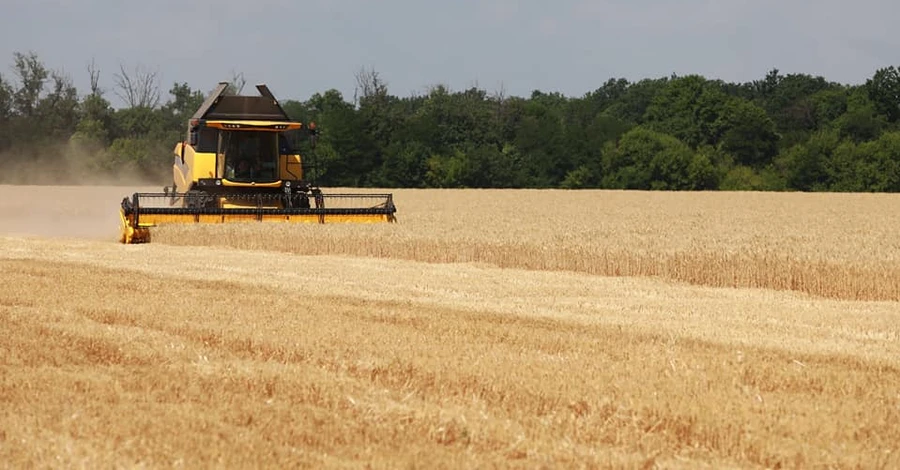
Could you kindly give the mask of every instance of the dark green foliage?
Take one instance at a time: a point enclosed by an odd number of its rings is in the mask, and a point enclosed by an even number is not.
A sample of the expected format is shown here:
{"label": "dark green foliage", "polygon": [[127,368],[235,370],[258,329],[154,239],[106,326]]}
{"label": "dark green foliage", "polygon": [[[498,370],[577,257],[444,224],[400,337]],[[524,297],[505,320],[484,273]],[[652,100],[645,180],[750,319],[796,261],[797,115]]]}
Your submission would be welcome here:
{"label": "dark green foliage", "polygon": [[317,166],[307,174],[320,184],[338,186],[364,186],[378,166],[375,162],[377,149],[373,137],[366,130],[367,124],[360,113],[349,103],[345,101],[339,91],[333,89],[321,94],[316,94],[308,101],[309,120],[316,122],[321,134],[320,140],[314,155],[306,162]]}
{"label": "dark green foliage", "polygon": [[827,190],[831,183],[829,175],[827,171],[828,163],[832,158],[835,150],[841,142],[837,133],[833,131],[821,131],[811,136],[809,140],[802,144],[798,144],[782,153],[777,160],[777,164],[782,170],[789,187],[805,191]]}
{"label": "dark green foliage", "polygon": [[891,122],[897,122],[900,117],[900,70],[893,66],[876,70],[873,77],[866,82],[868,96],[872,101],[878,113],[885,116]]}
{"label": "dark green foliage", "polygon": [[683,142],[693,147],[701,145],[713,144],[716,140],[716,123],[721,119],[727,98],[718,85],[699,76],[695,75],[671,80],[656,93],[644,116],[644,122],[654,130],[674,136]]}
{"label": "dark green foliage", "polygon": [[606,109],[606,113],[624,122],[637,124],[641,124],[646,113],[658,92],[666,86],[668,78],[660,79],[645,79],[630,85],[626,89],[619,97],[611,102]]}
{"label": "dark green foliage", "polygon": [[162,106],[161,113],[168,121],[166,127],[170,129],[175,129],[184,128],[187,121],[202,104],[206,96],[199,90],[194,90],[186,83],[175,83],[168,93],[173,97],[169,102]]}
{"label": "dark green foliage", "polygon": [[777,152],[777,146],[779,138],[773,121],[768,117],[763,109],[746,100],[737,98],[727,101],[718,113],[717,119],[712,126],[713,133],[716,137],[710,143],[717,141],[720,149],[733,157],[738,164],[758,168],[770,162]]}
{"label": "dark green foliage", "polygon": [[424,186],[430,155],[430,149],[421,142],[412,141],[404,143],[399,142],[391,144],[385,151],[384,161],[378,173],[375,185],[389,187],[420,187]]}
{"label": "dark green foliage", "polygon": [[845,191],[864,192],[868,191],[883,192],[900,192],[900,132],[886,132],[876,140],[857,144],[850,142],[845,142],[838,146],[832,154],[832,158],[827,163],[826,170],[829,174],[831,186],[827,189],[834,191]]}
{"label": "dark green foliage", "polygon": [[603,187],[625,189],[689,190],[694,189],[712,189],[715,172],[711,162],[704,154],[694,152],[685,144],[674,137],[641,127],[637,127],[623,135],[617,147],[605,155],[603,161],[603,169],[605,176],[602,180]]}
{"label": "dark green foliage", "polygon": [[875,104],[869,98],[861,88],[853,91],[848,95],[846,111],[833,121],[833,125],[839,132],[842,139],[851,140],[856,143],[877,139],[888,124],[886,118],[877,112]]}
{"label": "dark green foliage", "polygon": [[[443,187],[616,188],[658,190],[717,190],[900,191],[900,71],[893,66],[877,70],[864,85],[843,85],[805,74],[783,74],[775,68],[760,79],[744,83],[727,83],[694,74],[633,81],[613,77],[579,98],[536,90],[526,97],[507,96],[473,87],[458,92],[437,84],[424,94],[401,97],[390,94],[388,85],[375,70],[360,70],[352,101],[333,89],[311,95],[307,100],[284,99],[281,103],[293,120],[317,123],[321,133],[316,151],[304,146],[307,177],[324,186]],[[185,137],[187,121],[208,93],[176,81],[161,100],[157,89],[144,87],[115,95],[133,96],[139,105],[113,109],[99,85],[99,72],[90,65],[90,92],[80,97],[68,76],[46,67],[34,53],[15,53],[9,75],[0,75],[0,168],[40,156],[42,164],[64,163],[68,157],[52,149],[65,148],[87,154],[93,168],[115,173],[124,169],[168,180],[174,145]],[[128,82],[116,74],[116,84],[154,85],[152,73]],[[243,86],[242,75],[231,81],[234,91]]]}

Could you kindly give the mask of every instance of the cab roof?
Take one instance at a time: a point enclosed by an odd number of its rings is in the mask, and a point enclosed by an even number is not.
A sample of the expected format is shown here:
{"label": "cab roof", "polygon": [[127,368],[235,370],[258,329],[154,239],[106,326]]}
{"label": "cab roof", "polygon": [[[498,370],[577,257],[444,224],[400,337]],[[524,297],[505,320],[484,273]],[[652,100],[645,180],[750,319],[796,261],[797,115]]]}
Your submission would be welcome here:
{"label": "cab roof", "polygon": [[260,96],[230,95],[225,93],[228,87],[228,82],[220,82],[216,88],[193,115],[192,119],[212,121],[274,121],[281,122],[290,120],[287,114],[265,84],[256,85]]}

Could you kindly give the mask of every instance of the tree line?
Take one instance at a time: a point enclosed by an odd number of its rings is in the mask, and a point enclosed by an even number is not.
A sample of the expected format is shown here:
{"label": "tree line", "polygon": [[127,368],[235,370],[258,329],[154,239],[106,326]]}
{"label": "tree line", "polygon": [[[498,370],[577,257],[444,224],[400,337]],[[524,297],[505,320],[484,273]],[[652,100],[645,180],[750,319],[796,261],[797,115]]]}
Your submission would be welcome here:
{"label": "tree line", "polygon": [[[783,74],[775,68],[760,79],[744,83],[731,83],[696,75],[659,77],[633,81],[615,77],[577,98],[537,90],[523,98],[473,87],[455,92],[445,85],[434,85],[422,93],[402,97],[391,94],[386,83],[375,70],[362,69],[356,76],[356,93],[349,99],[335,88],[314,94],[306,100],[281,100],[292,119],[316,122],[321,133],[315,150],[316,180],[322,186],[556,188],[595,188],[665,190],[770,190],[900,192],[900,70],[893,66],[879,69],[863,84],[845,85],[807,74]],[[90,90],[80,95],[67,75],[48,69],[34,53],[15,53],[11,77],[0,74],[0,170],[27,162],[64,179],[75,155],[93,172],[114,174],[126,168],[165,182],[170,172],[173,145],[184,137],[186,122],[210,91],[175,82],[163,101],[156,72],[122,67],[113,74],[113,91],[126,105],[114,109],[100,83],[100,71],[89,63]],[[245,82],[237,73],[231,80],[231,92],[240,92]]]}

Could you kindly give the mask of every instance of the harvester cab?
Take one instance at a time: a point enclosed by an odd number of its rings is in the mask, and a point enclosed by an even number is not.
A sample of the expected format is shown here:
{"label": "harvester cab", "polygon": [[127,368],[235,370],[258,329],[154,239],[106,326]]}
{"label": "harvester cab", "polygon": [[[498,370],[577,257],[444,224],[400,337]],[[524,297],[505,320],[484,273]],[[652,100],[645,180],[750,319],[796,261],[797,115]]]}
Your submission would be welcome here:
{"label": "harvester cab", "polygon": [[327,194],[305,175],[308,166],[300,152],[301,142],[308,142],[307,148],[314,149],[319,134],[315,124],[292,121],[265,84],[257,85],[259,96],[227,95],[228,84],[222,81],[189,120],[186,141],[177,143],[174,149],[173,184],[161,193],[136,193],[122,200],[120,213],[123,243],[144,243],[150,241],[150,228],[158,225],[194,223],[269,222],[328,223],[339,222],[396,222],[392,194]]}

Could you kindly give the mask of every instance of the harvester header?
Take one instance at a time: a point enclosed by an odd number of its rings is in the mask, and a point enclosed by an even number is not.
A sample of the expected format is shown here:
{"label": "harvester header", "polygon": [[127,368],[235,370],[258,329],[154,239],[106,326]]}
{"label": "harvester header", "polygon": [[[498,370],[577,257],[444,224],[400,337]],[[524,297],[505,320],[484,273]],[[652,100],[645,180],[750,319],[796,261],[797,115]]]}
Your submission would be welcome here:
{"label": "harvester header", "polygon": [[227,95],[227,83],[222,81],[188,121],[187,140],[174,145],[173,187],[164,187],[162,193],[136,193],[122,200],[120,212],[123,244],[150,242],[150,227],[166,224],[256,222],[330,223],[335,222],[396,222],[392,194],[327,194],[305,175],[306,164],[298,149],[306,141],[310,150],[314,150],[319,131],[313,123],[306,124],[291,120],[265,84],[257,85],[259,96]]}

